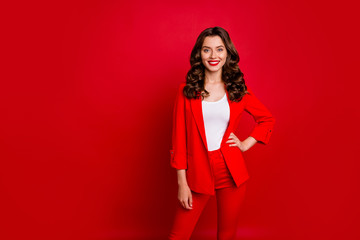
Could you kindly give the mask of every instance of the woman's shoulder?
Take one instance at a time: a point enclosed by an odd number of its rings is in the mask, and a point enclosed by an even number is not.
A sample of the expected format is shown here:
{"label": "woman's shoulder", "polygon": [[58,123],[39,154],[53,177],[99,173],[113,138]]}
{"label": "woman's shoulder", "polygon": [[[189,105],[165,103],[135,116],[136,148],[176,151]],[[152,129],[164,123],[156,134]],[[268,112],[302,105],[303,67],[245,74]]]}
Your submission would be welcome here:
{"label": "woman's shoulder", "polygon": [[250,95],[248,94],[253,95],[254,94],[252,90],[252,87],[249,87],[249,85],[246,85],[246,89],[245,93],[247,93],[244,95]]}
{"label": "woman's shoulder", "polygon": [[184,82],[182,82],[179,84],[179,88],[183,89],[186,85],[186,83]]}
{"label": "woman's shoulder", "polygon": [[177,90],[177,94],[176,94],[178,99],[183,99],[185,98],[184,89],[185,85],[186,87],[186,83],[180,82],[182,83],[178,84]]}
{"label": "woman's shoulder", "polygon": [[186,83],[182,82],[178,85],[178,92],[183,92],[183,90],[186,85]]}

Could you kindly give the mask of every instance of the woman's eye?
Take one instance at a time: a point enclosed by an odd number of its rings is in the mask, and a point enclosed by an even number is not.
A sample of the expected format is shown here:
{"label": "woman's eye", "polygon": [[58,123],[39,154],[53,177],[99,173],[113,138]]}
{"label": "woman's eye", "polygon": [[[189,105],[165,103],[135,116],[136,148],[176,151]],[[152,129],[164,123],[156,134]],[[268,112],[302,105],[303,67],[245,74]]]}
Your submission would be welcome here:
{"label": "woman's eye", "polygon": [[205,49],[204,52],[207,52],[208,50],[209,49]]}
{"label": "woman's eye", "polygon": [[221,48],[217,50],[222,51],[224,50]]}

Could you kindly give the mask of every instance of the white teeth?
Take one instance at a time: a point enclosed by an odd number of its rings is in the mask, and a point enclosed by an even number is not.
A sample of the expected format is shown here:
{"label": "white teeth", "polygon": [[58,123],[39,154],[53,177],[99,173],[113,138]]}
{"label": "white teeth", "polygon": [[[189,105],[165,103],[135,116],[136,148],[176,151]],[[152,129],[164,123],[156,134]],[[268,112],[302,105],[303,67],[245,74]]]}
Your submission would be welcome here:
{"label": "white teeth", "polygon": [[208,62],[211,63],[218,63],[220,61],[212,61],[214,62],[210,61]]}

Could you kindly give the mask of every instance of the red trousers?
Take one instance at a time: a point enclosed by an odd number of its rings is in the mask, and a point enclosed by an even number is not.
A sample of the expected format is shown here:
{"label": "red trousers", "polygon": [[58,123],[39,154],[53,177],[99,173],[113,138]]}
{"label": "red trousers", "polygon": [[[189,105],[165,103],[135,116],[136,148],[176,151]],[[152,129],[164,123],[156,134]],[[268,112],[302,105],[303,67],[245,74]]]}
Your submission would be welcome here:
{"label": "red trousers", "polygon": [[[214,174],[217,206],[217,240],[235,240],[236,238],[237,228],[240,217],[240,212],[246,189],[246,182],[237,187],[227,167],[222,154],[220,149],[208,152],[212,170]],[[190,210],[183,208],[179,201],[176,207],[175,215],[172,227],[167,239],[176,240],[189,240],[199,218],[211,195],[202,194],[191,191],[193,200],[192,209]]]}

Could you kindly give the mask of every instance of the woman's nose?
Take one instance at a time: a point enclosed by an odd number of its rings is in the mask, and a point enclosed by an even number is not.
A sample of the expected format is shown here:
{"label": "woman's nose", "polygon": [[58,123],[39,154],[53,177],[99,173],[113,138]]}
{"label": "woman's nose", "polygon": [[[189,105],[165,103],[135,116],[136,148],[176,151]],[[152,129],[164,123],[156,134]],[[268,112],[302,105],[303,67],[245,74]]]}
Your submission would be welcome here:
{"label": "woman's nose", "polygon": [[212,51],[211,57],[214,58],[216,57],[216,52],[214,51]]}

